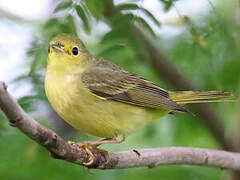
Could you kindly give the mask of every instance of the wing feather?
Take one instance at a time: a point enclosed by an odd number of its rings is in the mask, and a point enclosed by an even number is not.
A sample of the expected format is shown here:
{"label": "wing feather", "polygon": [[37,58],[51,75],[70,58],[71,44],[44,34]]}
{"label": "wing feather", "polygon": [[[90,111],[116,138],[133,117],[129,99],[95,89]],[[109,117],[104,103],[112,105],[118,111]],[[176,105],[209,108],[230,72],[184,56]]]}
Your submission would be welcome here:
{"label": "wing feather", "polygon": [[174,111],[178,111],[187,112],[187,110],[170,99],[169,94],[167,91],[159,87],[153,83],[136,75],[135,75],[124,70],[120,67],[104,61],[104,67],[101,60],[101,64],[97,64],[88,69],[83,72],[81,77],[82,81],[90,91],[94,94],[103,98],[122,102],[139,106],[158,109],[166,109]]}

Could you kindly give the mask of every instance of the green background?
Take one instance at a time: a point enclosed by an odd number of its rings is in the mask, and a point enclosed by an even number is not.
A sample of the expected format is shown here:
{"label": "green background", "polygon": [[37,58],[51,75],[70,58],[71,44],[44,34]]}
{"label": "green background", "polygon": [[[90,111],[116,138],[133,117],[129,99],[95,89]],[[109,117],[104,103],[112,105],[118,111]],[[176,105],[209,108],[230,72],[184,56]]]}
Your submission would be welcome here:
{"label": "green background", "polygon": [[[146,10],[141,1],[125,1],[120,5],[114,3],[110,0],[90,0],[86,1],[65,1],[55,8],[52,18],[40,23],[34,23],[36,34],[25,60],[25,66],[29,68],[28,72],[21,75],[10,83],[16,84],[20,87],[29,82],[33,87],[33,93],[18,99],[23,108],[42,124],[54,130],[67,140],[80,141],[98,139],[80,132],[76,132],[59,119],[50,108],[45,95],[43,83],[47,56],[47,45],[50,39],[55,35],[62,32],[76,34],[82,38],[89,51],[96,55],[101,56],[119,65],[132,72],[142,76],[158,84],[163,88],[171,90],[175,89],[174,85],[170,85],[164,76],[159,76],[152,65],[150,53],[141,39],[134,31],[136,27],[144,33],[154,47],[170,61],[174,64],[186,79],[199,89],[208,90],[227,90],[238,94],[239,90],[240,68],[240,35],[239,31],[240,25],[237,15],[237,1],[215,1],[214,5],[209,1],[210,11],[203,16],[195,18],[188,16],[179,15],[176,19],[179,23],[176,28],[182,28],[183,32],[176,35],[171,38],[167,38],[156,32],[164,26],[150,11]],[[226,179],[230,176],[228,171],[215,168],[185,165],[164,165],[152,169],[142,168],[115,170],[88,170],[83,167],[63,161],[50,158],[48,152],[16,129],[9,126],[4,116],[0,113],[0,179],[19,180],[42,179],[54,179],[58,180],[71,179],[96,179],[100,180],[113,179],[167,179],[171,180],[180,179],[185,180],[190,179],[205,180]],[[211,135],[211,130],[196,117],[186,114],[177,114],[164,117],[129,136],[124,143],[117,145],[104,145],[103,148],[112,151],[118,151],[136,148],[147,148],[173,146],[200,147],[215,149],[221,149],[215,137]],[[212,108],[222,119],[227,137],[235,137],[239,132],[239,103],[212,103]],[[166,13],[173,8],[175,1],[171,0],[158,0],[163,7],[162,11]],[[99,22],[106,25],[108,30],[94,29]],[[42,117],[42,112],[49,112],[46,116]]]}

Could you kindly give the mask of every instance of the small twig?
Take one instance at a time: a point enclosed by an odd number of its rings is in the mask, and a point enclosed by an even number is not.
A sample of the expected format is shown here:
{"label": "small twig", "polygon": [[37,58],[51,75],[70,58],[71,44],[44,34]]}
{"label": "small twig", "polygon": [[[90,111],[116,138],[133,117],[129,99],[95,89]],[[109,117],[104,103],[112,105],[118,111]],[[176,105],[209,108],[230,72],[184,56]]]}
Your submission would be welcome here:
{"label": "small twig", "polygon": [[[109,169],[129,168],[140,167],[154,167],[159,165],[174,164],[187,164],[196,165],[211,166],[226,169],[240,170],[240,153],[236,153],[224,151],[195,148],[173,147],[168,147],[166,148],[144,149],[137,149],[115,153],[109,153],[109,159],[106,159],[104,155],[99,151],[93,152],[95,159],[94,163],[88,168]],[[12,126],[16,127],[29,137],[47,149],[51,153],[51,157],[64,160],[73,163],[81,165],[88,160],[88,155],[84,149],[74,145],[70,145],[53,131],[41,125],[24,112],[22,108],[19,105],[7,91],[6,86],[3,82],[0,82],[0,107],[5,114]]]}

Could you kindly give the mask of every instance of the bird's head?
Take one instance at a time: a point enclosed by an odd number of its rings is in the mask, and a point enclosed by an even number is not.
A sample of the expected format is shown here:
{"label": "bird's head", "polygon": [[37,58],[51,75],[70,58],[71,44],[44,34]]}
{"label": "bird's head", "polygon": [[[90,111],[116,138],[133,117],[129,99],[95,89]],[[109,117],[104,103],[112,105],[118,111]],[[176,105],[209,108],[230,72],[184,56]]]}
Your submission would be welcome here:
{"label": "bird's head", "polygon": [[48,53],[48,67],[52,67],[56,68],[56,70],[60,68],[62,70],[67,69],[78,66],[84,65],[86,57],[88,53],[88,52],[81,40],[77,37],[73,35],[67,34],[60,34],[56,36],[50,41],[50,43]]}

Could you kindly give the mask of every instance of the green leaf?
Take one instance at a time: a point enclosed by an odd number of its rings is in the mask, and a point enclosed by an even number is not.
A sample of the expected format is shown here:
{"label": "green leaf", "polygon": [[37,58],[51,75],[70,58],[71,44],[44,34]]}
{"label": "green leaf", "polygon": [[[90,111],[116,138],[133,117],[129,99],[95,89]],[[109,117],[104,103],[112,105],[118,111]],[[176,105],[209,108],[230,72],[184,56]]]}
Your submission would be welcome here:
{"label": "green leaf", "polygon": [[117,9],[121,11],[122,10],[137,10],[141,8],[136,4],[130,3],[123,3],[125,4],[120,4],[116,6]]}
{"label": "green leaf", "polygon": [[143,18],[139,17],[135,17],[135,19],[139,24],[145,28],[151,33],[153,37],[156,37],[156,35],[150,26]]}
{"label": "green leaf", "polygon": [[130,3],[123,3],[125,4],[121,4],[115,7],[117,8],[117,9],[121,11],[122,10],[140,10],[154,23],[158,26],[160,26],[160,25],[159,21],[155,18],[151,12],[144,8],[140,7],[136,4]]}
{"label": "green leaf", "polygon": [[43,37],[45,37],[46,41],[48,41],[54,36],[58,34],[63,32],[62,29],[63,29],[62,26],[64,26],[61,19],[61,22],[60,20],[56,18],[52,18],[54,19],[50,19],[46,24],[45,23],[42,29]]}
{"label": "green leaf", "polygon": [[60,11],[71,7],[72,3],[71,1],[65,1],[67,2],[63,2],[58,5],[54,11],[55,12],[59,12]]}
{"label": "green leaf", "polygon": [[126,3],[122,4],[119,5],[115,7],[117,8],[117,9],[121,11],[122,10],[140,10],[154,23],[158,26],[160,26],[160,25],[159,21],[155,18],[151,12],[144,8],[140,7],[137,4],[129,3],[128,4]]}
{"label": "green leaf", "polygon": [[38,97],[35,95],[33,96],[25,96],[19,99],[18,98],[18,102],[25,111],[29,112],[34,110],[33,107],[34,100],[35,102]]}
{"label": "green leaf", "polygon": [[155,23],[155,26],[156,24],[159,28],[160,24],[160,23],[154,16],[151,12],[144,8],[142,8],[142,10],[153,23]]}
{"label": "green leaf", "polygon": [[47,51],[47,46],[43,47],[41,47],[37,50],[34,51],[34,54],[31,55],[34,56],[34,60],[31,62],[29,76],[32,76],[30,75],[35,74],[35,72],[45,67],[46,67]]}
{"label": "green leaf", "polygon": [[90,31],[90,27],[88,21],[88,19],[86,13],[85,13],[83,8],[80,6],[76,6],[75,9],[76,7],[76,11],[78,15],[81,19],[83,23],[85,31],[89,33]]}
{"label": "green leaf", "polygon": [[176,0],[160,0],[164,5],[164,10],[167,11],[172,7],[174,1],[178,1]]}
{"label": "green leaf", "polygon": [[126,47],[122,45],[116,44],[117,45],[113,45],[106,48],[101,52],[99,54],[103,57],[105,57],[109,55],[110,54],[115,54],[120,51],[122,51],[125,47],[126,49]]}
{"label": "green leaf", "polygon": [[29,75],[28,74],[25,74],[21,75],[17,77],[12,80],[13,83],[17,82],[28,79],[29,77]]}
{"label": "green leaf", "polygon": [[120,28],[124,28],[124,29],[128,30],[129,27],[130,29],[133,23],[134,17],[134,15],[130,13],[128,14],[123,14],[119,13],[107,19],[111,22],[111,26],[116,29]]}
{"label": "green leaf", "polygon": [[167,11],[172,7],[173,1],[168,1],[170,2],[166,2],[165,5],[164,10]]}
{"label": "green leaf", "polygon": [[113,30],[109,32],[104,35],[101,41],[102,44],[115,43],[113,44],[123,43],[127,37],[128,31],[127,31],[123,29],[117,28],[118,29],[113,29]]}
{"label": "green leaf", "polygon": [[104,1],[100,0],[85,0],[86,5],[93,16],[98,19],[99,18],[102,16],[104,9]]}
{"label": "green leaf", "polygon": [[65,22],[62,27],[63,28],[63,32],[66,33],[76,34],[74,35],[78,34],[77,33],[73,17],[71,16],[73,15],[68,15],[65,20]]}
{"label": "green leaf", "polygon": [[54,25],[59,24],[59,20],[56,18],[52,18],[54,19],[50,19],[50,20],[45,23],[47,24],[44,24],[44,29],[48,29],[52,27],[52,26],[56,26]]}
{"label": "green leaf", "polygon": [[136,36],[134,31],[130,31],[132,32],[128,34],[128,42],[129,46],[131,46],[134,50],[136,54],[138,60],[143,61],[147,59],[149,54],[147,50],[143,44],[142,45],[142,40],[138,37],[140,36]]}

